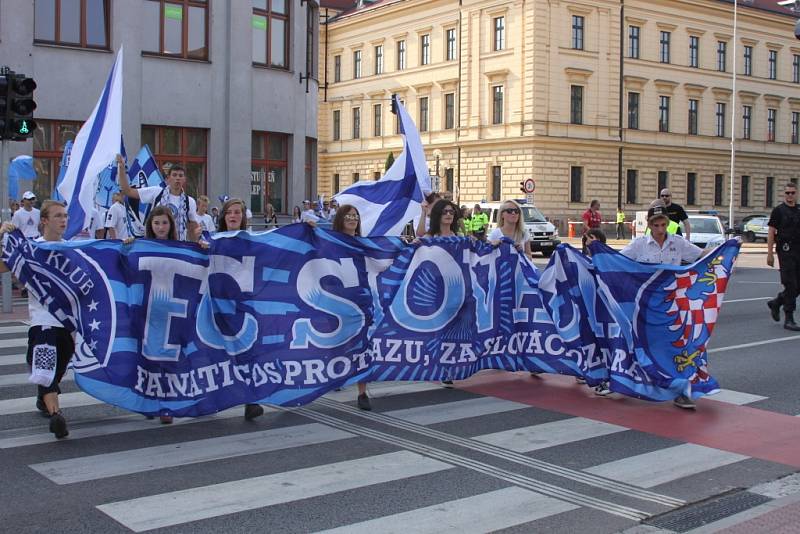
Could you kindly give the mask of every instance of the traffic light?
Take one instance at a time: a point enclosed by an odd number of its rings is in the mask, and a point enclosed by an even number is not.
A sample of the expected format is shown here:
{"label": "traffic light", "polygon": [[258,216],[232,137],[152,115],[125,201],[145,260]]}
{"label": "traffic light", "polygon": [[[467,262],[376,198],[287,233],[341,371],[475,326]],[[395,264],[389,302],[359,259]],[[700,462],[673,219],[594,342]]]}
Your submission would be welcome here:
{"label": "traffic light", "polygon": [[12,72],[8,72],[0,77],[0,130],[0,138],[17,141],[24,141],[32,136],[37,127],[36,123],[33,119],[33,113],[37,106],[33,98],[33,93],[36,88],[36,82],[22,74],[16,74]]}
{"label": "traffic light", "polygon": [[527,194],[527,192],[525,188],[525,182],[523,181],[522,181],[518,183],[520,183],[520,190],[523,194]]}

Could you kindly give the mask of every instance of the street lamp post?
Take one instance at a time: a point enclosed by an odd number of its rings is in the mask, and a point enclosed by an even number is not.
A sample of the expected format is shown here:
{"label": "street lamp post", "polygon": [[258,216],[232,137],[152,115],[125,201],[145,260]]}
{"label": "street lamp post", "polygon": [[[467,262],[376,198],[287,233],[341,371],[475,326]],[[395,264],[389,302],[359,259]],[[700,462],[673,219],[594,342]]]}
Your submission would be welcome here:
{"label": "street lamp post", "polygon": [[734,226],[734,190],[735,168],[735,119],[737,111],[736,108],[736,85],[737,73],[736,68],[737,46],[737,32],[738,4],[737,0],[733,0],[734,8],[733,35],[732,91],[731,104],[731,144],[730,167],[729,215],[728,227],[731,231]]}

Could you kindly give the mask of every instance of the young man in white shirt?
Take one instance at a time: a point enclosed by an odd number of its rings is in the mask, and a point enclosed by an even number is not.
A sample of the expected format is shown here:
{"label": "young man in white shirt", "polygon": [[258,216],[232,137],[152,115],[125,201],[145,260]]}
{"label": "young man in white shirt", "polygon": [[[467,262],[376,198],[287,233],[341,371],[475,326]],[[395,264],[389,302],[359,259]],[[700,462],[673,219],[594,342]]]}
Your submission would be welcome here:
{"label": "young man in white shirt", "polygon": [[104,227],[107,232],[106,237],[109,239],[119,239],[123,240],[127,239],[130,235],[127,222],[127,211],[123,202],[123,196],[121,192],[116,192],[113,196],[114,204],[107,210]]}
{"label": "young man in white shirt", "polygon": [[30,191],[26,191],[23,195],[22,200],[22,207],[14,212],[11,222],[17,229],[21,230],[24,236],[29,239],[34,239],[39,237],[40,213],[39,209],[33,207],[36,197],[34,193]]}
{"label": "young man in white shirt", "polygon": [[117,158],[118,170],[118,176],[122,193],[131,198],[137,199],[148,204],[169,206],[174,216],[177,227],[179,240],[196,240],[196,230],[199,224],[196,201],[184,191],[186,176],[185,170],[180,164],[173,164],[170,168],[166,180],[168,185],[164,188],[157,186],[136,189],[130,186],[123,158],[119,154]]}
{"label": "young man in white shirt", "polygon": [[[667,233],[667,229],[670,220],[662,200],[657,200],[652,203],[648,212],[648,226],[651,234],[635,238],[631,243],[621,250],[621,254],[633,260],[645,263],[679,265],[684,261],[693,262],[701,257],[703,250],[681,236]],[[682,394],[674,399],[674,404],[680,408],[689,409],[695,409],[695,404],[689,396]]]}

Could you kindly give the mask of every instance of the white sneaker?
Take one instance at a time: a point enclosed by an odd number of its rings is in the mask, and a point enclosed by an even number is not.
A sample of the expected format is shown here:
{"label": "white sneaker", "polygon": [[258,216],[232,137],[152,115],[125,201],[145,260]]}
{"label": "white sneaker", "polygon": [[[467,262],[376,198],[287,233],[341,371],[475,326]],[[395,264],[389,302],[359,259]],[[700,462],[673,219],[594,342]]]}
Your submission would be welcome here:
{"label": "white sneaker", "polygon": [[602,382],[602,383],[594,388],[594,391],[596,395],[601,396],[606,396],[611,394],[612,392],[609,388],[607,382]]}

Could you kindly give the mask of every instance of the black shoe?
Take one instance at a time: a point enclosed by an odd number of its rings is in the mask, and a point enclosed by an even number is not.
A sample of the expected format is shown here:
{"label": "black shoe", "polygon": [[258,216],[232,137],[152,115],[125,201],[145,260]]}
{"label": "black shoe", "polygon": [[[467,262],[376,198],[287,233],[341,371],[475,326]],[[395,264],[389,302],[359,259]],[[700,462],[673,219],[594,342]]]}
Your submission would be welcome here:
{"label": "black shoe", "polygon": [[453,381],[451,380],[442,380],[441,382],[444,387],[449,389],[453,389]]}
{"label": "black shoe", "polygon": [[357,396],[357,405],[359,409],[366,411],[372,411],[370,400],[367,394],[364,393]]}
{"label": "black shoe", "polygon": [[780,322],[780,313],[781,303],[777,300],[768,300],[767,305],[770,310],[771,318],[776,322]]}
{"label": "black shoe", "polygon": [[246,404],[245,407],[244,417],[246,421],[250,421],[264,414],[264,410],[262,406],[258,404]]}
{"label": "black shoe", "polygon": [[786,329],[792,331],[800,331],[800,326],[796,324],[792,318],[787,318],[784,324],[784,329]]}
{"label": "black shoe", "polygon": [[51,416],[43,400],[39,398],[37,398],[36,403],[36,407],[40,412],[41,417],[50,418]]}
{"label": "black shoe", "polygon": [[696,405],[688,396],[684,395],[680,395],[680,396],[674,399],[674,404],[678,407],[685,409],[695,409]]}
{"label": "black shoe", "polygon": [[65,437],[69,434],[67,427],[66,421],[61,412],[60,411],[55,413],[51,416],[49,427],[50,432],[54,434],[57,439],[61,439]]}

